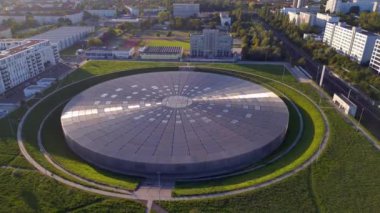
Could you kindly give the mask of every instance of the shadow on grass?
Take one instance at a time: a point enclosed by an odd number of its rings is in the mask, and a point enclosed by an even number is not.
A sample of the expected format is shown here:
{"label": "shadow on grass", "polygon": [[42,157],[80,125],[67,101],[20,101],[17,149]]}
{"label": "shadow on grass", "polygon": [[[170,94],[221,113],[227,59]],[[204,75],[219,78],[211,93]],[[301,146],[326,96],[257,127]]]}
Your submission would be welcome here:
{"label": "shadow on grass", "polygon": [[38,198],[36,196],[33,192],[26,190],[22,190],[21,192],[21,196],[20,196],[23,201],[32,209],[37,212],[39,212],[40,209],[39,204]]}

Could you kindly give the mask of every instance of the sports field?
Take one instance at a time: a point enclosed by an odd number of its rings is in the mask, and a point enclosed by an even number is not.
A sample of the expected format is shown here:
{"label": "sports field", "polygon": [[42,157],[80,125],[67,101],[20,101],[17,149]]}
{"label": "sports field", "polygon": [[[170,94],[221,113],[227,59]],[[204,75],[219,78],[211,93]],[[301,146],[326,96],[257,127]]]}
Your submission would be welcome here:
{"label": "sports field", "polygon": [[178,46],[183,48],[185,52],[190,50],[190,46],[189,42],[181,41],[177,40],[161,39],[150,39],[148,40],[144,40],[143,42],[144,46],[169,46],[173,47]]}

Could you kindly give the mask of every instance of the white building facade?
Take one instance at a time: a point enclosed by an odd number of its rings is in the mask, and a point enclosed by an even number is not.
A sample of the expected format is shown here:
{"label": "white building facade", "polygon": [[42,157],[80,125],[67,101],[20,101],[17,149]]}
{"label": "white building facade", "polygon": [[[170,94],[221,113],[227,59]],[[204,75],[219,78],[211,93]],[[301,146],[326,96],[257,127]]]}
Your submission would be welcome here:
{"label": "white building facade", "polygon": [[94,16],[97,16],[103,18],[112,18],[116,17],[117,13],[115,9],[110,9],[106,10],[85,10],[89,13]]}
{"label": "white building facade", "polygon": [[350,56],[351,59],[361,64],[365,64],[370,61],[376,39],[380,37],[379,36],[369,32],[356,27],[352,27],[340,22],[339,24],[327,23],[326,25],[323,40],[323,42],[337,50],[340,53]]}
{"label": "white building facade", "polygon": [[54,65],[58,63],[60,59],[58,49],[52,44],[46,40],[24,40],[20,41],[10,40],[0,40],[0,47],[10,47],[6,49],[2,49],[0,53],[0,94],[5,92],[10,89],[20,84],[25,81],[34,77],[46,70],[49,67]]}
{"label": "white building facade", "polygon": [[231,35],[227,33],[212,29],[204,29],[202,34],[190,34],[190,53],[192,57],[211,58],[218,58],[231,57],[232,53],[233,39]]}
{"label": "white building facade", "polygon": [[379,74],[380,74],[380,39],[377,39],[375,45],[374,44],[374,49],[371,57],[370,66],[372,68]]}
{"label": "white building facade", "polygon": [[316,26],[320,27],[325,28],[327,22],[328,23],[338,23],[340,19],[338,16],[333,16],[329,14],[319,13],[316,14],[315,26]]}
{"label": "white building facade", "polygon": [[356,6],[359,7],[360,11],[373,11],[378,9],[376,7],[378,4],[377,0],[351,0],[344,2],[341,0],[328,0],[326,3],[325,11],[327,12],[334,13],[348,13],[351,8]]}

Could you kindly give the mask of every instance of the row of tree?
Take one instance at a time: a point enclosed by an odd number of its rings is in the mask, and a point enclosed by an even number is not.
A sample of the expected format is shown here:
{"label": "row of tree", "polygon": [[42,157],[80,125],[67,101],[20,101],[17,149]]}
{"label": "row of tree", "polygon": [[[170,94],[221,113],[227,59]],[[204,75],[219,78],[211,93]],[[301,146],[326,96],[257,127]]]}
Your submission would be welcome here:
{"label": "row of tree", "polygon": [[280,12],[272,13],[268,7],[263,7],[258,11],[259,16],[274,28],[280,30],[286,34],[286,35],[293,43],[302,48],[311,55],[313,59],[327,65],[336,73],[351,83],[357,86],[371,97],[378,100],[380,97],[378,93],[371,88],[371,86],[380,89],[380,77],[373,72],[368,66],[362,66],[353,61],[347,56],[342,55],[332,48],[322,42],[309,39],[305,42],[303,39],[303,35],[304,31],[299,27],[289,22],[288,16],[281,13]]}

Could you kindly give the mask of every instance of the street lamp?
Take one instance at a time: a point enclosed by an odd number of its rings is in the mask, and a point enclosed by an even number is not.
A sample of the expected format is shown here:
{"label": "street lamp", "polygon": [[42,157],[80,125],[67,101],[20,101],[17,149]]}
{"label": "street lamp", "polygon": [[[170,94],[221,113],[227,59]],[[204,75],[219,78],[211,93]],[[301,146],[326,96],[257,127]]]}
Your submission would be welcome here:
{"label": "street lamp", "polygon": [[365,108],[365,107],[363,107],[360,115],[358,123],[359,123],[360,126],[362,118]]}
{"label": "street lamp", "polygon": [[351,95],[352,88],[350,86],[350,89],[348,93],[347,99],[349,100],[350,99],[350,95]]}

